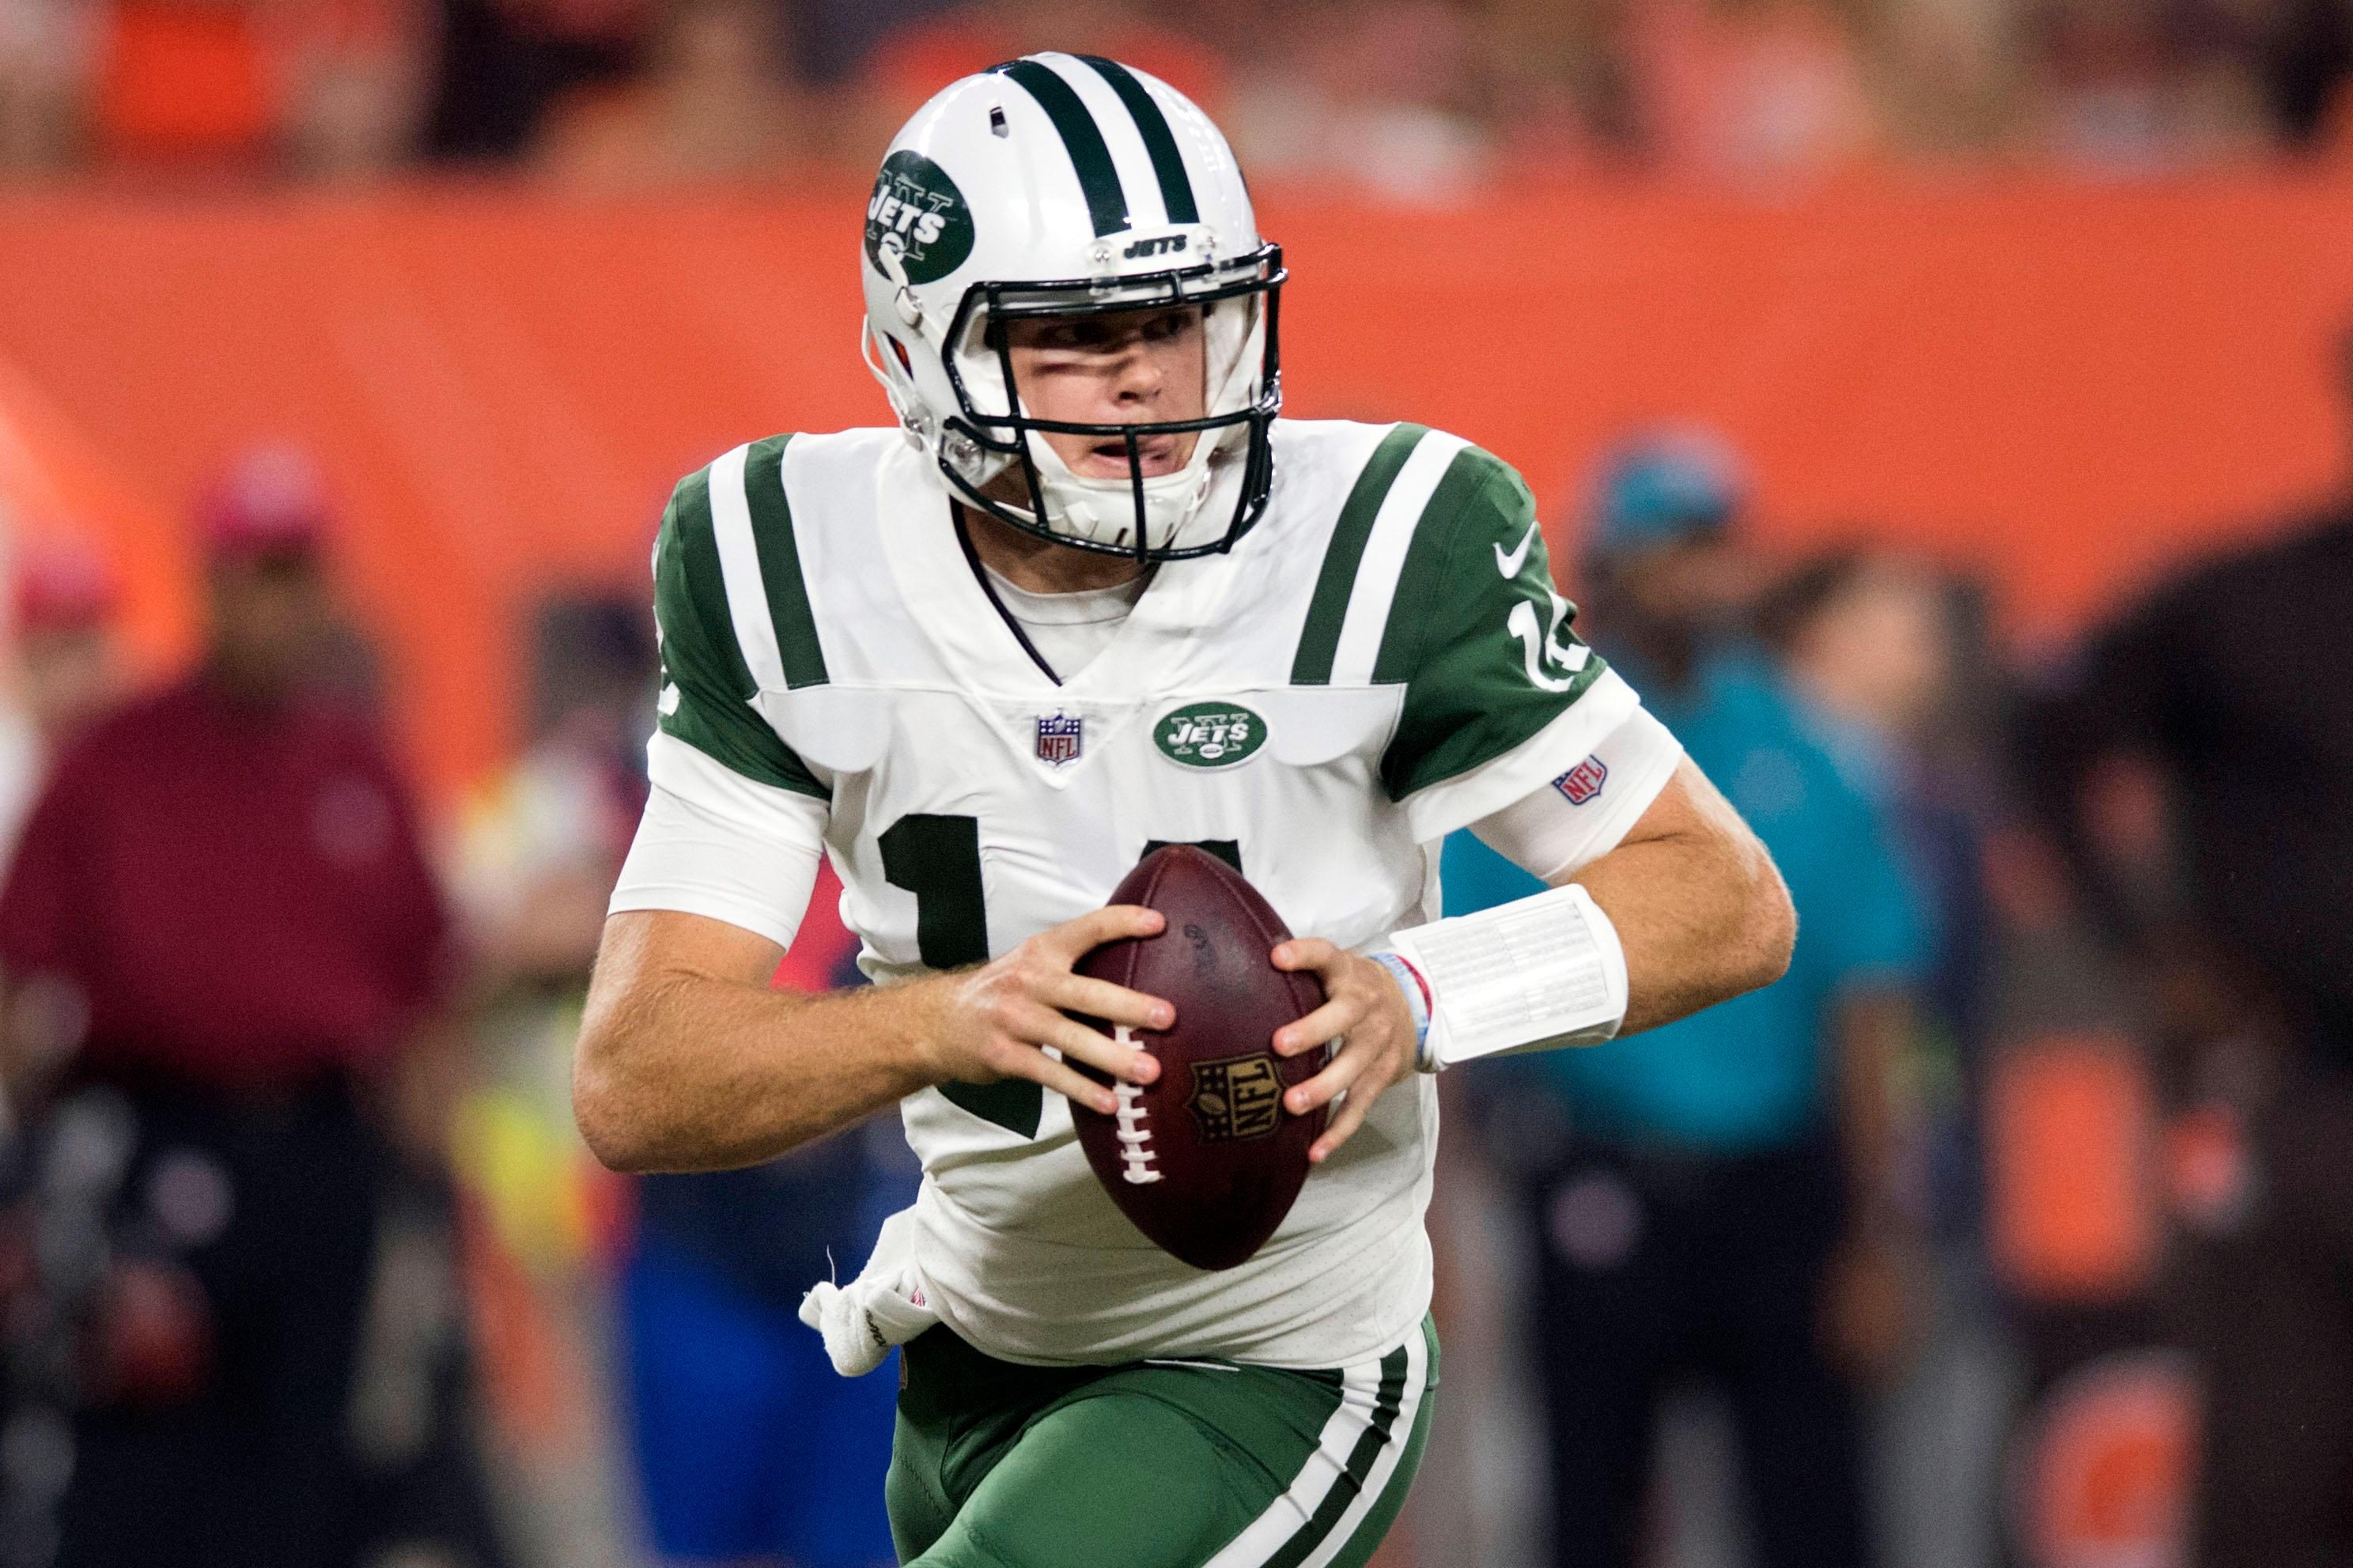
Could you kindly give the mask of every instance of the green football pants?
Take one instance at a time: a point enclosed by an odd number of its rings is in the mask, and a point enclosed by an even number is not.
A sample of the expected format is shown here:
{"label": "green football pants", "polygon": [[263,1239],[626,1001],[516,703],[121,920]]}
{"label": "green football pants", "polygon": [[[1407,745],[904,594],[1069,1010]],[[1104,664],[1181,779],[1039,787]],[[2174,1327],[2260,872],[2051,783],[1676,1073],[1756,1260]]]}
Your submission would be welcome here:
{"label": "green football pants", "polygon": [[904,1376],[886,1498],[897,1550],[906,1568],[1362,1568],[1388,1531],[1407,1492],[1426,1444],[1439,1376],[1435,1331],[1429,1322],[1385,1355],[1347,1368],[1289,1371],[1208,1360],[1155,1359],[1116,1366],[1037,1368],[988,1358],[940,1326],[904,1347]]}

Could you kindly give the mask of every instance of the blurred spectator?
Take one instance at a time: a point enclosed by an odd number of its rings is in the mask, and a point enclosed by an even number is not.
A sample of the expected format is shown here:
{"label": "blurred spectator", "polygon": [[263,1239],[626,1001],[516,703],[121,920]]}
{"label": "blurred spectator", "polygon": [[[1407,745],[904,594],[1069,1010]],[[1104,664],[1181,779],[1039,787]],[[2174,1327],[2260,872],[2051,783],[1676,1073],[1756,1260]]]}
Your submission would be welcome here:
{"label": "blurred spectator", "polygon": [[785,171],[823,149],[813,104],[790,87],[779,54],[776,9],[769,0],[677,0],[648,49],[648,68],[624,84],[580,89],[559,103],[550,118],[541,160],[554,178],[576,185],[608,188],[757,177]]}
{"label": "blurred spectator", "polygon": [[581,1149],[570,1115],[570,1056],[606,903],[645,795],[641,739],[651,724],[652,634],[641,603],[566,595],[540,606],[530,636],[530,740],[522,755],[467,802],[456,850],[456,890],[476,969],[474,1031],[479,1040],[480,1069],[457,1114],[456,1164],[495,1255],[476,1268],[505,1278],[485,1366],[509,1516],[533,1560],[592,1567],[632,1561],[620,1403],[614,1391],[616,1319],[606,1279],[623,1192]]}
{"label": "blurred spectator", "polygon": [[372,732],[304,689],[312,654],[329,623],[324,500],[308,466],[286,454],[262,454],[235,468],[204,506],[212,613],[206,653],[195,672],[105,718],[67,748],[31,816],[0,901],[12,1087],[53,1085],[62,1123],[50,1152],[83,1169],[93,1212],[108,1217],[93,1342],[64,1460],[59,1563],[331,1566],[355,1562],[374,1532],[349,1425],[379,1225],[400,1155],[428,1163],[437,1127],[417,1050],[446,986],[445,923],[404,784]]}
{"label": "blurred spectator", "polygon": [[309,0],[271,12],[271,44],[287,105],[281,152],[291,171],[316,178],[345,178],[380,174],[412,159],[423,130],[433,64],[432,18],[424,0]]}
{"label": "blurred spectator", "polygon": [[1617,0],[1583,0],[1565,5],[1549,0],[1496,0],[1488,14],[1490,25],[1478,32],[1489,126],[1498,157],[1512,168],[1564,168],[1624,157],[1635,150],[1639,132],[1626,63],[1617,35],[1622,18]]}
{"label": "blurred spectator", "polygon": [[[658,682],[652,628],[640,603],[586,596],[548,604],[536,628],[531,748],[468,815],[460,883],[470,923],[491,976],[485,1014],[487,1079],[460,1118],[467,1177],[491,1197],[504,1243],[538,1281],[537,1304],[569,1367],[605,1361],[587,1331],[617,1333],[616,1397],[654,1546],[666,1562],[865,1568],[892,1561],[881,1498],[895,1410],[889,1379],[842,1380],[797,1315],[801,1294],[841,1260],[865,1257],[882,1217],[912,1198],[912,1178],[895,1124],[880,1124],[744,1172],[639,1178],[611,1313],[586,1290],[585,1183],[596,1180],[570,1128],[569,1056],[606,907],[646,793],[642,759]],[[580,1421],[543,1455],[527,1455],[545,1555],[571,1563],[596,1545],[596,1523],[612,1507],[601,1465],[583,1459],[595,1423]],[[777,979],[806,990],[858,984],[854,944],[833,912],[839,885],[821,888]]]}
{"label": "blurred spectator", "polygon": [[600,935],[606,904],[646,795],[640,731],[649,725],[654,671],[651,628],[639,606],[595,596],[556,598],[542,606],[533,628],[529,745],[504,774],[469,805],[459,852],[459,888],[473,948],[494,989],[508,983],[558,991],[584,984]]}
{"label": "blurred spectator", "polygon": [[1712,176],[1757,179],[1820,174],[1878,153],[1885,142],[1853,30],[1836,8],[1815,0],[1633,0],[1627,33],[1635,98],[1650,155],[1666,167]]}
{"label": "blurred spectator", "polygon": [[[1759,1561],[1769,1568],[1835,1568],[1869,1562],[1856,1388],[1890,1372],[1905,1338],[1908,1222],[1896,1193],[1890,1059],[1902,1039],[1923,935],[1882,809],[1852,785],[1810,732],[1776,672],[1733,629],[1758,586],[1759,570],[1731,535],[1744,488],[1729,454],[1691,437],[1640,441],[1615,454],[1603,472],[1588,557],[1590,588],[1606,612],[1599,642],[1767,843],[1790,887],[1802,931],[1789,975],[1767,990],[1629,1041],[1525,1058],[1500,1089],[1487,1128],[1493,1155],[1516,1176],[1538,1263],[1532,1310],[1552,1438],[1555,1563],[1626,1568],[1642,1561],[1646,1492],[1662,1400],[1686,1378],[1701,1378],[1728,1397]],[[1483,906],[1529,890],[1500,858],[1459,835],[1446,864],[1449,910]]]}
{"label": "blurred spectator", "polygon": [[547,110],[560,95],[581,87],[623,80],[639,63],[642,42],[658,16],[657,0],[439,0],[439,68],[426,123],[425,150],[429,157],[449,162],[511,161],[526,153],[541,131]]}
{"label": "blurred spectator", "polygon": [[2019,7],[2009,0],[1887,0],[1872,12],[1869,67],[1886,126],[1889,152],[1924,162],[1943,163],[1968,157],[2003,157],[2010,152],[2020,132],[2026,67]]}
{"label": "blurred spectator", "polygon": [[2334,141],[2340,145],[2353,145],[2353,6],[2343,0],[2286,0],[2276,11],[2276,24],[2263,43],[2266,97],[2289,145],[2306,150]]}
{"label": "blurred spectator", "polygon": [[43,779],[59,750],[118,700],[122,679],[111,624],[120,588],[107,563],[89,544],[64,537],[21,540],[15,548],[9,709],[0,720],[0,864],[4,864]]}
{"label": "blurred spectator", "polygon": [[1328,10],[1306,5],[1278,12],[1277,48],[1246,58],[1227,121],[1241,162],[1254,173],[1342,178],[1399,200],[1441,200],[1463,194],[1485,170],[1490,151],[1481,109],[1476,24],[1469,14],[1434,0],[1383,0],[1353,9],[1340,26]]}
{"label": "blurred spectator", "polygon": [[93,45],[93,8],[79,0],[13,0],[0,7],[0,176],[49,172],[65,166],[82,153],[86,129],[86,89]]}
{"label": "blurred spectator", "polygon": [[2107,174],[2147,174],[2250,153],[2260,146],[2268,129],[2247,28],[2220,5],[2154,4],[2147,0],[2045,0],[2036,12],[2040,139],[2048,151],[2064,163]]}
{"label": "blurred spectator", "polygon": [[1984,1106],[1988,1094],[1995,1001],[2018,991],[2004,928],[1989,894],[1988,845],[2004,816],[1996,767],[2007,684],[1975,591],[1919,563],[1845,547],[1803,563],[1758,607],[1757,627],[1785,670],[1791,694],[1852,788],[1883,804],[1890,838],[1925,906],[1928,938],[1913,994],[1915,1020],[1894,1068],[1905,1135],[1893,1180],[1934,1241],[1914,1300],[1916,1353],[1903,1381],[1874,1403],[1873,1464],[1883,1548],[1892,1563],[1991,1562],[2004,1445],[2014,1420],[2013,1335],[1987,1265]]}
{"label": "blurred spectator", "polygon": [[[1989,776],[2002,716],[1994,706],[2005,683],[1968,594],[1932,570],[1915,563],[1841,549],[1807,563],[1776,589],[1758,611],[1758,631],[1771,646],[1812,728],[1858,791],[1883,804],[1897,849],[1932,916],[1933,954],[1917,994],[1944,1044],[1973,1059],[1984,1038],[1994,921],[1986,891],[1984,846],[1995,811],[1995,780]],[[1946,1165],[1947,1209],[1967,1206],[1966,1172]],[[1938,1064],[1942,1072],[1957,1078],[1974,1072],[1970,1059]]]}
{"label": "blurred spectator", "polygon": [[[2278,542],[2214,562],[2157,593],[2093,637],[2069,679],[2030,715],[2028,743],[2047,803],[2098,902],[2137,955],[2210,1146],[2200,1200],[2189,1209],[2187,1333],[2205,1369],[2206,1422],[2196,1561],[2206,1568],[2333,1563],[2353,1558],[2353,700],[2337,674],[2353,662],[2353,493],[2299,514]],[[2340,368],[2353,406],[2353,336]]]}

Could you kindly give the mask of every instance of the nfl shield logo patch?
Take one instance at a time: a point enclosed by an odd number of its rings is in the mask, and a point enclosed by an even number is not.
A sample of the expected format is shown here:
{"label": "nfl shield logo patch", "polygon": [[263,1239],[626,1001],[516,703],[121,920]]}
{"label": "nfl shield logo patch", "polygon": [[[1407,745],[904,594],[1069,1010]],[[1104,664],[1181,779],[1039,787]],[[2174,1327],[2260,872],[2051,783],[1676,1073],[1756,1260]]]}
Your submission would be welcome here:
{"label": "nfl shield logo patch", "polygon": [[1607,765],[1597,755],[1589,755],[1587,759],[1554,781],[1554,785],[1572,805],[1582,805],[1600,795],[1608,774]]}
{"label": "nfl shield logo patch", "polygon": [[1059,713],[1052,716],[1039,716],[1035,722],[1035,753],[1041,762],[1058,767],[1077,760],[1081,754],[1082,743],[1083,719]]}

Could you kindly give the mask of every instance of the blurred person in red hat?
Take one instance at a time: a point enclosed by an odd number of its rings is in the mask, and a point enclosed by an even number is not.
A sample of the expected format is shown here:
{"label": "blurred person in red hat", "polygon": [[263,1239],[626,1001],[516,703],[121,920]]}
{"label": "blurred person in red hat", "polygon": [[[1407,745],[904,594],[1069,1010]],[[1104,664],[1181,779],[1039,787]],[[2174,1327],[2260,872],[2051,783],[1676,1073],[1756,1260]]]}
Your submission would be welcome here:
{"label": "blurred person in red hat", "polygon": [[259,451],[228,468],[198,505],[211,617],[202,658],[181,679],[127,702],[66,746],[29,818],[0,899],[0,971],[6,982],[9,1085],[20,1100],[66,1109],[102,1102],[124,1132],[90,1208],[115,1246],[182,1280],[181,1310],[202,1320],[166,1338],[211,1349],[198,1370],[128,1398],[104,1382],[72,1391],[70,1465],[54,1518],[64,1568],[133,1563],[321,1568],[356,1562],[369,1534],[366,1476],[346,1433],[382,1213],[404,1163],[428,1163],[402,1117],[444,995],[448,925],[406,784],[370,726],[315,685],[334,623],[327,560],[331,510],[316,468],[298,454]]}

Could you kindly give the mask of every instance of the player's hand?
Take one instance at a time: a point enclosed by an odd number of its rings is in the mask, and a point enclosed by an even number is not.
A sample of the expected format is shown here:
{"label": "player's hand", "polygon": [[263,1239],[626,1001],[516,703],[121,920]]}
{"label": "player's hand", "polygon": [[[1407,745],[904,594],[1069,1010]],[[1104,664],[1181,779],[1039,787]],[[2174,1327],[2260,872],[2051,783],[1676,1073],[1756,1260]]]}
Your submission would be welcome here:
{"label": "player's hand", "polygon": [[928,1032],[930,1074],[935,1081],[985,1083],[1017,1078],[1034,1081],[1108,1115],[1117,1109],[1114,1092],[1045,1053],[1043,1047],[1139,1086],[1154,1081],[1160,1067],[1149,1052],[1119,1044],[1067,1015],[1076,1013],[1135,1028],[1166,1029],[1175,1020],[1169,1002],[1071,972],[1073,963],[1103,942],[1158,933],[1166,917],[1139,906],[1114,904],[1038,933],[985,966],[938,977],[938,1008]]}
{"label": "player's hand", "polygon": [[1272,950],[1272,962],[1279,970],[1316,973],[1326,995],[1325,1005],[1276,1031],[1271,1040],[1278,1054],[1290,1058],[1338,1039],[1343,1042],[1319,1074],[1284,1094],[1284,1108],[1297,1115],[1346,1095],[1309,1152],[1310,1162],[1323,1163],[1356,1131],[1382,1091],[1414,1072],[1416,1033],[1412,1014],[1391,973],[1385,967],[1318,938],[1289,940]]}

